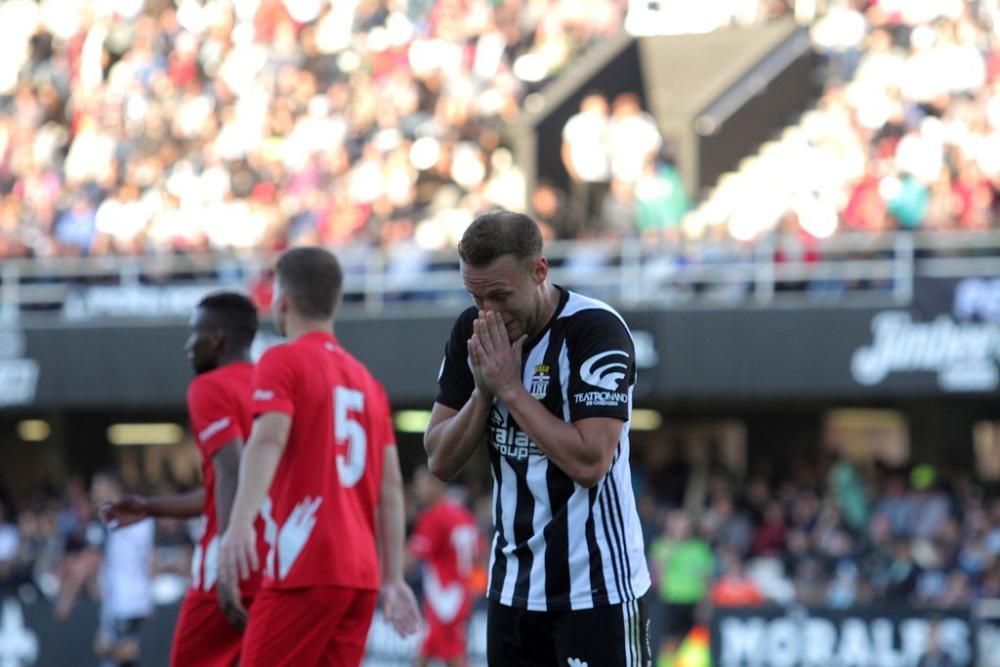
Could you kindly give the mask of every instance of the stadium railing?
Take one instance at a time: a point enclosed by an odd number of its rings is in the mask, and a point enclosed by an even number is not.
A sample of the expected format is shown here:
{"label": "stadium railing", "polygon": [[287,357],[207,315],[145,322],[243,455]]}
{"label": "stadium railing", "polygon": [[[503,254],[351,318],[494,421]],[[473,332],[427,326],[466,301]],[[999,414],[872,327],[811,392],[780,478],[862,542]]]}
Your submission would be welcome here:
{"label": "stadium railing", "polygon": [[[1000,275],[1000,230],[935,232],[845,233],[816,243],[808,249],[784,243],[771,235],[751,246],[732,242],[657,244],[634,239],[554,242],[546,246],[553,281],[620,305],[647,308],[834,305],[904,306],[912,301],[915,280],[924,277],[988,277]],[[169,307],[221,287],[252,290],[266,280],[277,254],[255,251],[202,254],[169,254],[148,256],[3,260],[0,270],[0,322],[9,324],[23,318],[82,319],[96,303],[117,301],[124,311],[145,317],[184,313],[182,307]],[[345,268],[345,310],[358,314],[403,313],[414,307],[424,314],[436,308],[453,309],[456,301],[466,301],[455,251],[425,252],[414,245],[385,250],[356,246],[335,248]]]}

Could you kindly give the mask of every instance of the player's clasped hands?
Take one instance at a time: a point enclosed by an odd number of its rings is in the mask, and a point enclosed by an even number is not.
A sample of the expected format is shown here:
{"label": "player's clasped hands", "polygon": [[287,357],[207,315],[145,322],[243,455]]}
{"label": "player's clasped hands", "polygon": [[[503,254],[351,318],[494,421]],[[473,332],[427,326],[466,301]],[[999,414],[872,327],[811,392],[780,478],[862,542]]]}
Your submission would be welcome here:
{"label": "player's clasped hands", "polygon": [[522,349],[527,336],[523,335],[511,345],[506,327],[500,314],[490,311],[480,311],[478,317],[473,324],[473,334],[468,343],[469,353],[477,383],[481,383],[480,390],[494,396],[498,395],[508,388],[521,386],[521,365]]}
{"label": "player's clasped hands", "polygon": [[232,585],[249,578],[252,573],[260,568],[256,550],[256,535],[252,524],[244,525],[233,523],[228,528],[222,538],[219,551],[219,578],[224,584]]}

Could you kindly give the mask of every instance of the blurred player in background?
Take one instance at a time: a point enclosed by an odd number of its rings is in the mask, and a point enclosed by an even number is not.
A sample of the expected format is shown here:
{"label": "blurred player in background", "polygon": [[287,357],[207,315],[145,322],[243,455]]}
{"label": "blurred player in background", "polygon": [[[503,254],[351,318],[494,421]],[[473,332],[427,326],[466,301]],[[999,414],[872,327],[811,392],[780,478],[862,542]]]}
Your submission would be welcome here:
{"label": "blurred player in background", "polygon": [[[264,580],[244,637],[241,667],[360,665],[377,597],[381,589],[386,618],[403,634],[413,633],[419,625],[419,612],[412,592],[403,580],[404,524],[402,481],[386,394],[365,367],[340,346],[333,334],[336,309],[340,301],[343,276],[337,259],[324,249],[303,247],[288,251],[278,260],[272,312],[278,329],[290,342],[270,349],[260,359],[254,377],[252,400],[256,421],[240,467],[239,485],[230,523],[222,541],[220,555],[221,577],[230,582],[246,578],[260,566],[252,524],[259,511],[263,517],[269,550],[264,565]],[[381,547],[381,573],[376,544]]]}
{"label": "blurred player in background", "polygon": [[[87,532],[103,542],[99,546],[102,552],[99,573],[99,583],[101,594],[101,609],[94,651],[101,660],[101,667],[116,665],[120,667],[132,667],[139,664],[141,628],[144,622],[152,613],[151,579],[152,559],[155,524],[151,519],[143,519],[121,528],[111,523],[108,530],[96,529]],[[94,477],[91,494],[96,505],[100,506],[119,501],[123,494],[121,484],[114,475],[101,473]]]}
{"label": "blurred player in background", "polygon": [[470,583],[474,565],[484,550],[484,545],[474,516],[448,488],[445,484],[430,474],[424,466],[415,471],[414,487],[418,502],[423,510],[417,521],[409,546],[412,556],[424,562],[423,590],[424,594],[424,614],[428,629],[417,665],[425,667],[433,660],[442,662],[450,667],[467,667],[467,649],[466,630],[473,603],[473,594]]}
{"label": "blurred player in background", "polygon": [[[257,309],[245,295],[232,292],[221,292],[204,297],[191,317],[191,333],[184,348],[197,376],[189,387],[187,400],[190,420],[201,459],[204,487],[189,494],[154,497],[132,496],[101,509],[106,519],[124,526],[145,517],[189,518],[205,514],[205,529],[192,558],[192,581],[181,609],[173,640],[170,663],[176,667],[232,667],[238,660],[248,608],[259,586],[260,578],[255,576],[243,581],[239,588],[218,584],[218,546],[221,533],[225,530],[237,487],[240,455],[252,425],[251,388],[253,369],[250,351],[258,326]],[[263,556],[265,549],[264,539],[258,539],[258,548]],[[258,519],[257,536],[262,535],[262,524]]]}

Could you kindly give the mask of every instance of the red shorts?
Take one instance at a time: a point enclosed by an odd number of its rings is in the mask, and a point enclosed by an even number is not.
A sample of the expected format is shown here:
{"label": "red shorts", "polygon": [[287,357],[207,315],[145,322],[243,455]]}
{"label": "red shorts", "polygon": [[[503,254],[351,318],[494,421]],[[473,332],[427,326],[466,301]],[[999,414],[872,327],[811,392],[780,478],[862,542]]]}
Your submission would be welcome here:
{"label": "red shorts", "polygon": [[455,618],[447,622],[440,620],[430,605],[425,605],[424,614],[428,630],[421,649],[421,656],[441,660],[448,660],[467,657],[467,648],[466,629],[472,606],[467,602]]}
{"label": "red shorts", "polygon": [[[226,619],[215,597],[197,596],[187,595],[183,601],[173,638],[170,661],[171,667],[233,667],[239,658],[242,639],[242,634],[230,625]],[[243,602],[249,611],[253,598],[244,598]]]}
{"label": "red shorts", "polygon": [[367,638],[377,599],[377,591],[330,587],[317,587],[296,590],[263,589],[257,594],[243,641],[240,667],[358,667],[363,659]]}

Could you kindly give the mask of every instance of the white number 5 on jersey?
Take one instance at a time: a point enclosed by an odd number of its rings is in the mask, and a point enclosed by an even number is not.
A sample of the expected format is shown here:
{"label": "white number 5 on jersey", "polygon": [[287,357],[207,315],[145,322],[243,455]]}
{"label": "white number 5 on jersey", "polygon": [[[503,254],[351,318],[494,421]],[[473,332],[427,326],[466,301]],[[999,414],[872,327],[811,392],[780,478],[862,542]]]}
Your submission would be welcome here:
{"label": "white number 5 on jersey", "polygon": [[352,417],[351,413],[364,411],[364,394],[360,391],[343,387],[336,387],[334,398],[334,433],[336,443],[346,442],[346,454],[338,451],[336,459],[339,479],[342,486],[348,488],[352,487],[363,477],[366,461],[367,435],[361,423]]}

